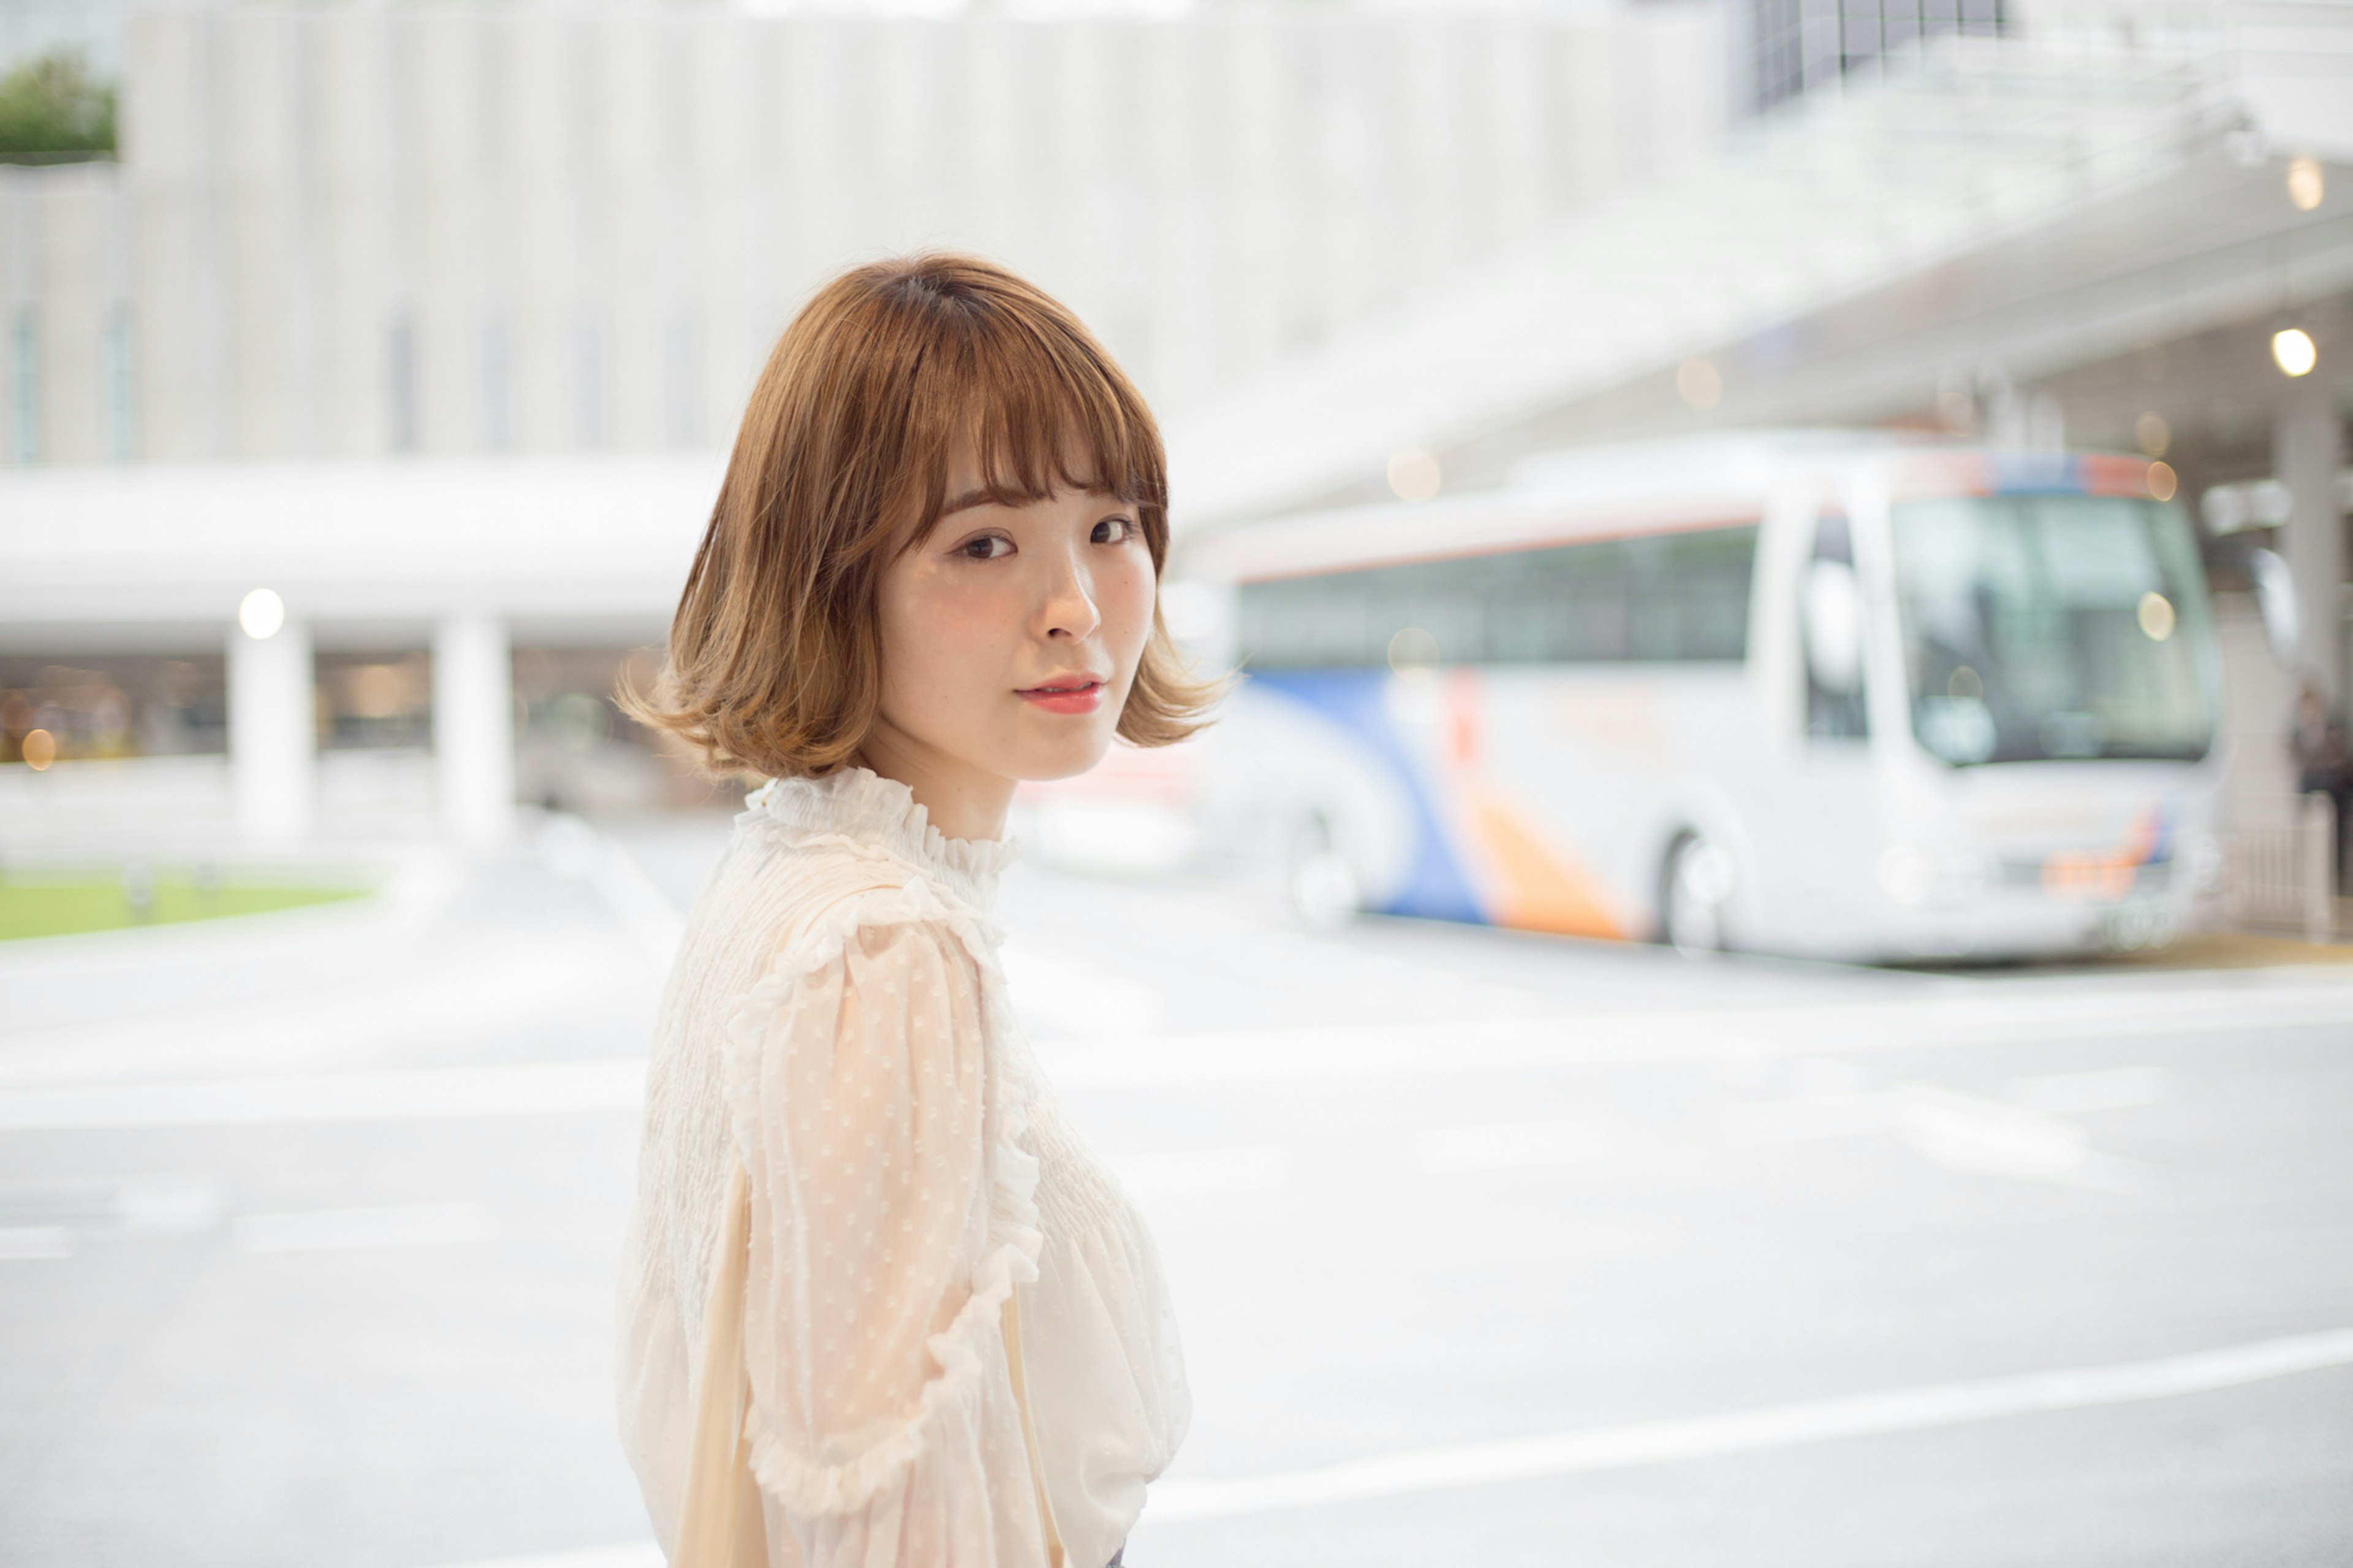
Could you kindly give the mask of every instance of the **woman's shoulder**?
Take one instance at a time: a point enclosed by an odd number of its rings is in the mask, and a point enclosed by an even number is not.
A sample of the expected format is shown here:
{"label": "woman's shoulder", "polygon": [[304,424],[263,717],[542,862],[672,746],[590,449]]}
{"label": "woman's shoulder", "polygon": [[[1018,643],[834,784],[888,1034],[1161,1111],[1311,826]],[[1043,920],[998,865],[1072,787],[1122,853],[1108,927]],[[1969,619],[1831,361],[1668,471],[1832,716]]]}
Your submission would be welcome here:
{"label": "woman's shoulder", "polygon": [[829,1032],[843,998],[855,994],[871,999],[987,995],[998,977],[990,946],[965,914],[940,898],[919,879],[853,889],[810,911],[809,918],[776,944],[754,983],[735,996],[723,1016],[721,1056],[738,1079],[765,1055],[780,1021],[792,1019],[800,1037]]}
{"label": "woman's shoulder", "polygon": [[805,973],[861,961],[871,963],[894,953],[898,962],[934,952],[976,968],[995,969],[994,931],[919,875],[843,890],[809,907],[807,916],[776,947],[778,971]]}

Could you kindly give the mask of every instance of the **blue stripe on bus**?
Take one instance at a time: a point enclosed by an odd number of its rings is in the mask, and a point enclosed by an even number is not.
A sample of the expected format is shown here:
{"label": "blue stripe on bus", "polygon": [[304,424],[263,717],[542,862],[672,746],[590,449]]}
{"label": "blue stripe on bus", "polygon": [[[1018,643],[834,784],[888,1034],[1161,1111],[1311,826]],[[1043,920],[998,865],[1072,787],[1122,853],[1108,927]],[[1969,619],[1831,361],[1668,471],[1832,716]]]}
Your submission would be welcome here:
{"label": "blue stripe on bus", "polygon": [[1425,782],[1393,726],[1386,703],[1387,671],[1351,669],[1252,673],[1253,683],[1285,696],[1339,725],[1388,765],[1410,803],[1416,841],[1410,870],[1398,892],[1378,912],[1484,924],[1486,917],[1447,841]]}

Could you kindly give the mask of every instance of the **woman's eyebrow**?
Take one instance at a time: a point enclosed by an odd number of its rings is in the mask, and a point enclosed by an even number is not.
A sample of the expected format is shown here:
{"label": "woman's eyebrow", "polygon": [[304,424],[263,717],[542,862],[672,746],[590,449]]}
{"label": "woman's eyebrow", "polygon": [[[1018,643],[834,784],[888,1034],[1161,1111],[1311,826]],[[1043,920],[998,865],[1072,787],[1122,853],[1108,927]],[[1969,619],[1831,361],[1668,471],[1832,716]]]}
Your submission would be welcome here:
{"label": "woman's eyebrow", "polygon": [[[939,516],[943,520],[957,512],[976,507],[991,504],[1018,508],[1042,498],[1018,492],[1001,486],[976,487],[951,499],[943,506]],[[1113,491],[1088,489],[1087,494],[1103,501],[1124,506],[1134,505],[1133,500]]]}
{"label": "woman's eyebrow", "polygon": [[944,507],[940,514],[943,519],[962,510],[987,504],[1017,505],[1019,500],[1000,487],[986,486],[968,490],[950,500]]}

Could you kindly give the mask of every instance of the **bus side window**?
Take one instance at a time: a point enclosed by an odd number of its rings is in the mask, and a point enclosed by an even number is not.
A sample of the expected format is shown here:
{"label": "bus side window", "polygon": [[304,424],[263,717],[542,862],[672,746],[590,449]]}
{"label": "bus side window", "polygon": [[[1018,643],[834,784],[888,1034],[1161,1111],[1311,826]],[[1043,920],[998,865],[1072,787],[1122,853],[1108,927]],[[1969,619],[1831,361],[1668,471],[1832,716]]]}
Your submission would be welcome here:
{"label": "bus side window", "polygon": [[1811,556],[1800,579],[1800,626],[1807,680],[1806,732],[1811,741],[1845,741],[1869,737],[1864,676],[1865,648],[1863,601],[1854,564],[1850,524],[1842,515],[1826,514],[1817,521]]}
{"label": "bus side window", "polygon": [[1389,661],[1395,638],[1409,629],[1435,646],[1435,658],[1448,664],[1736,663],[1747,658],[1750,591],[1759,530],[1751,522],[1335,571],[1244,584],[1238,595],[1240,648],[1247,667],[1259,670],[1381,667]]}

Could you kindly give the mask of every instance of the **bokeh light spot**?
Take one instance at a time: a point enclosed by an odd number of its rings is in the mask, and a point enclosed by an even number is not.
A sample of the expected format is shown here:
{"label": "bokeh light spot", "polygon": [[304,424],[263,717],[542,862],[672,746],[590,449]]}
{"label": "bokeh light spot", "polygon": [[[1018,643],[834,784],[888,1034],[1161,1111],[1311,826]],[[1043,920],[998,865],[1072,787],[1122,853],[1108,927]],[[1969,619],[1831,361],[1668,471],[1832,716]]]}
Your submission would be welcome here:
{"label": "bokeh light spot", "polygon": [[1405,449],[1391,455],[1387,466],[1387,479],[1392,490],[1400,500],[1409,502],[1426,501],[1438,494],[1441,486],[1442,477],[1438,459],[1429,452],[1417,449]]}
{"label": "bokeh light spot", "polygon": [[284,603],[280,595],[269,588],[256,588],[248,593],[240,602],[237,613],[238,625],[246,636],[256,640],[266,640],[282,628],[286,617]]}
{"label": "bokeh light spot", "polygon": [[2285,175],[2286,189],[2291,202],[2298,210],[2309,212],[2316,209],[2325,199],[2326,188],[2325,173],[2319,162],[2312,157],[2298,157],[2290,163]]}
{"label": "bokeh light spot", "polygon": [[1683,361],[1677,370],[1675,378],[1678,394],[1690,407],[1701,410],[1712,409],[1721,401],[1724,386],[1721,373],[1712,361],[1702,357]]}
{"label": "bokeh light spot", "polygon": [[2316,348],[2310,335],[2301,329],[2288,328],[2274,333],[2271,342],[2273,356],[2281,372],[2291,377],[2300,377],[2311,372],[2316,364]]}
{"label": "bokeh light spot", "polygon": [[1400,674],[1432,668],[1440,662],[1440,649],[1433,635],[1420,627],[1407,627],[1396,633],[1390,640],[1388,651],[1388,661],[1393,670]]}

